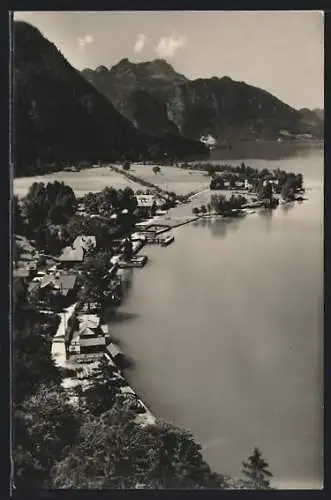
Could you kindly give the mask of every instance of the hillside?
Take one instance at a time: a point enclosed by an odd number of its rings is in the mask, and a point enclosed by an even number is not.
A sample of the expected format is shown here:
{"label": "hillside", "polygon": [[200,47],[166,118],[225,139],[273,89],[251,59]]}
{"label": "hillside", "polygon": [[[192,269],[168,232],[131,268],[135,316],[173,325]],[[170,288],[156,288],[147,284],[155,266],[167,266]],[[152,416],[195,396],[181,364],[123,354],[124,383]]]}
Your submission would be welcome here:
{"label": "hillside", "polygon": [[188,81],[186,77],[176,72],[165,60],[159,59],[149,62],[135,64],[126,59],[122,59],[119,63],[109,69],[104,66],[99,66],[96,70],[84,69],[81,73],[97,90],[107,97],[121,114],[130,120],[139,128],[148,133],[153,132],[160,135],[166,132],[178,133],[178,129],[175,123],[168,118],[166,106],[164,100],[164,95],[176,85],[184,84]]}
{"label": "hillside", "polygon": [[324,121],[324,109],[316,108],[314,109],[313,110],[313,111],[320,119]]}
{"label": "hillside", "polygon": [[54,45],[43,36],[38,29],[24,22],[14,22],[14,40],[15,46],[14,69],[15,100],[14,105],[16,170],[15,175],[37,172],[39,165],[83,160],[92,161],[107,161],[124,158],[131,159],[144,159],[161,157],[166,153],[172,157],[209,154],[200,143],[187,141],[179,142],[177,136],[173,142],[170,135],[164,140],[144,134],[118,112],[105,96],[101,94],[80,75],[66,60]]}
{"label": "hillside", "polygon": [[307,108],[303,108],[299,110],[303,124],[307,126],[307,128],[313,129],[315,127],[316,129],[321,131],[321,135],[323,135],[324,125],[324,111],[319,109],[317,109],[311,110]]}
{"label": "hillside", "polygon": [[158,134],[171,130],[192,139],[199,139],[203,136],[211,135],[219,142],[225,141],[262,139],[275,140],[281,137],[289,137],[299,134],[310,134],[314,138],[323,137],[323,124],[316,113],[308,119],[305,115],[284,103],[271,94],[259,88],[235,81],[228,77],[190,80],[175,71],[167,62],[160,60],[135,64],[126,59],[109,69],[104,67],[94,70],[88,69],[82,71],[82,75],[112,102],[116,109],[144,131],[156,130]]}

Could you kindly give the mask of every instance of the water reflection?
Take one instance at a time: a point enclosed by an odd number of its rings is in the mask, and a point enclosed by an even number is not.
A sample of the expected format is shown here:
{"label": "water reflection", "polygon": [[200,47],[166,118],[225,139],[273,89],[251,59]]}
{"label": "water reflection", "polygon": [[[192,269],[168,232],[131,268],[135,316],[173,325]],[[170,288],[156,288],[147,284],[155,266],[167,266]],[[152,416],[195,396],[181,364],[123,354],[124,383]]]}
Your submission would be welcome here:
{"label": "water reflection", "polygon": [[235,231],[240,227],[241,218],[231,217],[222,218],[220,217],[208,218],[197,220],[192,225],[192,226],[211,229],[210,230],[213,236],[218,237],[225,237],[228,231]]}
{"label": "water reflection", "polygon": [[120,269],[119,271],[119,275],[121,279],[121,284],[123,297],[127,297],[129,294],[132,287],[133,277],[134,276],[132,267],[127,269]]}
{"label": "water reflection", "polygon": [[267,231],[268,232],[270,232],[272,226],[273,210],[271,209],[263,209],[259,211],[258,212],[259,216],[265,221],[265,224],[264,224]]}
{"label": "water reflection", "polygon": [[284,213],[287,213],[290,209],[294,207],[295,203],[293,202],[289,203],[283,204],[281,206]]}
{"label": "water reflection", "polygon": [[[123,342],[122,350],[138,362],[131,376],[135,388],[157,415],[189,429],[207,449],[206,458],[215,471],[234,475],[239,474],[241,461],[256,444],[264,450],[276,479],[284,480],[290,475],[298,486],[304,478],[313,477],[316,481],[323,477],[320,453],[322,443],[320,386],[322,361],[321,312],[321,292],[322,254],[318,249],[322,244],[321,218],[323,158],[319,155],[288,160],[278,165],[286,171],[302,171],[307,179],[307,192],[310,202],[295,209],[303,215],[285,224],[282,215],[293,206],[280,205],[275,213],[262,210],[247,216],[246,220],[210,218],[183,227],[173,246],[163,251],[154,248],[150,252],[158,256],[142,272],[134,270],[134,282],[128,303],[124,300],[119,310],[138,313],[137,321],[122,321],[110,327]],[[254,167],[274,169],[278,163],[250,160],[246,162]],[[218,398],[210,388],[211,380],[217,387]],[[247,426],[247,413],[254,425]]]}

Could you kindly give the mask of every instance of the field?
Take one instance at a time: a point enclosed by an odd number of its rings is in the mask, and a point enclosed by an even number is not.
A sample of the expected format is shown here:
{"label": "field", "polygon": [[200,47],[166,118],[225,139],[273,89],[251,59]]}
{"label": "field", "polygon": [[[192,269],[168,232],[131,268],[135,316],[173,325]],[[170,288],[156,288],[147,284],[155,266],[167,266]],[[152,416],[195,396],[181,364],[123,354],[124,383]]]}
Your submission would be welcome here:
{"label": "field", "polygon": [[103,167],[99,168],[93,168],[82,170],[79,172],[68,172],[64,171],[55,173],[37,176],[20,178],[14,179],[13,186],[14,193],[20,197],[22,197],[26,195],[31,185],[35,182],[54,182],[55,180],[62,181],[73,188],[75,195],[79,197],[82,196],[88,192],[96,192],[100,191],[107,186],[111,186],[117,189],[122,189],[128,186],[132,188],[135,191],[141,189],[141,186],[112,171],[107,167]]}
{"label": "field", "polygon": [[[107,186],[111,186],[118,190],[130,186],[134,191],[146,189],[139,184],[129,180],[124,175],[118,174],[107,167],[100,168],[92,168],[75,172],[69,172],[63,171],[50,174],[29,177],[25,177],[14,179],[14,193],[20,197],[25,196],[30,186],[35,182],[54,182],[55,180],[62,181],[73,188],[77,197],[82,196],[88,192],[95,192],[100,191]],[[152,169],[153,166],[133,164],[130,170],[131,173],[164,189],[169,191],[173,191],[177,194],[186,194],[192,191],[201,191],[208,187],[209,183],[209,179],[202,172],[188,171],[175,167],[161,167],[161,173],[155,174]]]}
{"label": "field", "polygon": [[129,172],[166,190],[175,192],[176,194],[181,195],[186,194],[192,191],[196,191],[203,190],[209,186],[209,178],[205,176],[205,172],[183,170],[177,167],[165,166],[161,167],[161,172],[156,174],[152,171],[153,165],[143,165],[133,164]]}

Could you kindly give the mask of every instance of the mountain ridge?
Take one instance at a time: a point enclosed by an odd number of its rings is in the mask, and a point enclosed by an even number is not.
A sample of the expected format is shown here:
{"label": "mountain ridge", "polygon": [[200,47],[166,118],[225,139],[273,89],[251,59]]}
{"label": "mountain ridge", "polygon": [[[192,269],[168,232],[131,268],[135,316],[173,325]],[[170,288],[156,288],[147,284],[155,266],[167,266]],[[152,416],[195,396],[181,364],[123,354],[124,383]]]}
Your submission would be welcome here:
{"label": "mountain ridge", "polygon": [[51,163],[65,161],[100,161],[122,159],[144,159],[160,157],[166,153],[170,157],[197,155],[208,155],[208,149],[200,143],[180,138],[177,133],[173,139],[170,130],[163,138],[145,134],[116,110],[109,100],[75,70],[64,57],[53,43],[46,39],[37,28],[23,21],[14,21],[14,42],[15,46],[14,67],[14,109],[15,129],[14,134],[16,175],[36,170],[36,163]]}
{"label": "mountain ridge", "polygon": [[[248,139],[280,139],[284,131],[290,136],[309,134],[314,138],[321,138],[323,134],[323,121],[317,113],[309,117],[285,103],[267,91],[243,82],[236,81],[228,76],[190,79],[179,73],[166,61],[161,60],[162,71],[158,59],[135,64],[126,58],[121,60],[102,74],[89,69],[80,73],[111,101],[116,109],[133,122],[139,128],[146,131],[152,129],[160,133],[175,126],[179,134],[197,140],[204,136],[211,135],[218,141]],[[150,114],[150,120],[140,118],[145,114]],[[144,96],[137,94],[137,90],[144,90]],[[158,111],[153,113],[156,105]],[[226,105],[230,100],[231,106]]]}

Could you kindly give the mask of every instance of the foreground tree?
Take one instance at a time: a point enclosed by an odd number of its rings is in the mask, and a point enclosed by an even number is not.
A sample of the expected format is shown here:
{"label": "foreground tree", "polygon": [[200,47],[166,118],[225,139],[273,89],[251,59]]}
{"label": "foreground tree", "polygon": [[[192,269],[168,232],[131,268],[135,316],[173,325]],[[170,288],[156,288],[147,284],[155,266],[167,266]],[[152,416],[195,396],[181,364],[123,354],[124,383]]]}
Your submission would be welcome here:
{"label": "foreground tree", "polygon": [[271,489],[270,481],[272,477],[272,474],[269,470],[269,466],[268,462],[264,459],[261,452],[258,448],[254,448],[254,453],[247,459],[249,460],[243,462],[243,467],[242,471],[245,477],[243,483],[246,489],[259,490],[266,490]]}
{"label": "foreground tree", "polygon": [[49,472],[54,463],[63,459],[67,452],[67,447],[75,443],[79,429],[79,418],[76,411],[68,403],[63,390],[57,386],[49,386],[41,385],[38,391],[14,409],[14,480],[16,488],[25,487],[38,488],[50,486]]}
{"label": "foreground tree", "polygon": [[14,372],[13,394],[15,403],[20,403],[35,392],[42,383],[47,384],[52,382],[56,383],[60,383],[61,379],[59,373],[50,356],[51,344],[51,338],[55,331],[59,320],[56,316],[48,319],[41,320],[37,314],[32,314],[18,322],[15,317],[14,332],[14,353],[15,357]]}
{"label": "foreground tree", "polygon": [[102,414],[99,418],[89,417],[88,421],[82,426],[79,438],[75,447],[71,449],[66,458],[57,464],[52,471],[52,485],[56,488],[85,488],[124,489],[147,488],[151,489],[160,488],[189,488],[222,487],[222,476],[213,475],[201,455],[200,447],[194,441],[191,435],[182,430],[166,424],[144,425],[136,423],[136,411],[133,402],[127,400],[120,395],[112,409]]}

